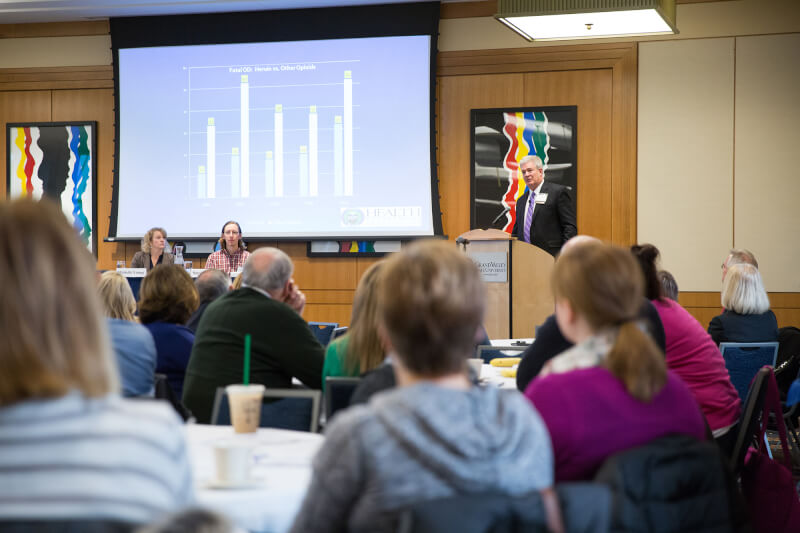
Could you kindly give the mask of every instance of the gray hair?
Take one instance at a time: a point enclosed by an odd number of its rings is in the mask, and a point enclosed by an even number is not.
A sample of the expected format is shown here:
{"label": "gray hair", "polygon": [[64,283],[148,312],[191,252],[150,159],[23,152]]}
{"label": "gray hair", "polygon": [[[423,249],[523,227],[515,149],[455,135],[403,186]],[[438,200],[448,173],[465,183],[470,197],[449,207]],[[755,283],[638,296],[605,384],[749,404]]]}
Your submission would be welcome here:
{"label": "gray hair", "polygon": [[[279,249],[270,247],[262,247],[253,252],[245,263],[241,276],[243,285],[254,287],[267,291],[279,290],[284,287],[291,277],[293,272],[293,264],[289,256]],[[271,256],[271,260],[266,260],[267,256]]]}
{"label": "gray hair", "polygon": [[770,305],[768,296],[764,287],[762,279],[758,270],[755,266],[745,263],[731,265],[724,280],[721,295],[721,303],[724,308],[740,314],[761,314],[767,311]]}
{"label": "gray hair", "polygon": [[519,162],[519,167],[522,167],[522,165],[529,162],[533,162],[538,169],[543,169],[543,161],[539,156],[535,155],[525,155]]}
{"label": "gray hair", "polygon": [[677,283],[674,277],[669,271],[662,270],[657,273],[658,279],[661,283],[663,296],[674,301],[678,301],[679,291]]}
{"label": "gray hair", "polygon": [[231,282],[229,275],[222,271],[217,269],[210,269],[201,273],[195,281],[195,285],[198,291],[200,303],[210,302],[228,292]]}
{"label": "gray hair", "polygon": [[738,264],[748,264],[758,268],[758,263],[753,253],[745,249],[730,249],[726,265],[728,267]]}

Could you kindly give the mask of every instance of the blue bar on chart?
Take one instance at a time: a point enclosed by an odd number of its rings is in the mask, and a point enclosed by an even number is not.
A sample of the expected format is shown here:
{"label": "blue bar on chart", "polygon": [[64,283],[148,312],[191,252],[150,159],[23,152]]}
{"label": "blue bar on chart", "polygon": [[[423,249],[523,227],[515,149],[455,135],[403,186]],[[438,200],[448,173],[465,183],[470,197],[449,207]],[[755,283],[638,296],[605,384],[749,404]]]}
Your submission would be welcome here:
{"label": "blue bar on chart", "polygon": [[308,149],[306,145],[301,145],[299,149],[299,170],[300,192],[300,196],[304,197],[309,196],[309,164]]}
{"label": "blue bar on chart", "polygon": [[200,164],[198,167],[197,193],[197,198],[206,198],[206,167]]}
{"label": "blue bar on chart", "polygon": [[282,197],[284,194],[284,178],[283,127],[283,106],[277,103],[274,108],[274,171],[275,197]]}
{"label": "blue bar on chart", "polygon": [[317,105],[311,105],[309,113],[309,134],[308,155],[309,177],[309,196],[318,196],[318,174],[319,170],[318,157],[318,122]]}
{"label": "blue bar on chart", "polygon": [[343,116],[344,138],[344,196],[353,196],[353,119],[352,86],[352,71],[346,70],[344,73],[344,107]]}
{"label": "blue bar on chart", "polygon": [[216,158],[215,154],[216,148],[216,129],[214,117],[208,117],[206,136],[207,140],[206,145],[206,187],[201,198],[215,198],[216,193],[215,188],[215,184],[216,176],[215,172],[216,166]]}
{"label": "blue bar on chart", "polygon": [[274,170],[273,151],[267,151],[265,158],[265,197],[274,197]]}
{"label": "blue bar on chart", "polygon": [[240,176],[241,180],[241,197],[249,197],[249,168],[250,158],[249,141],[250,137],[249,118],[250,111],[249,106],[249,81],[247,75],[241,75],[241,82],[240,90],[241,100],[240,110],[241,122],[240,128],[241,168]]}
{"label": "blue bar on chart", "polygon": [[239,147],[233,147],[231,153],[231,195],[234,199],[240,197],[240,162]]}
{"label": "blue bar on chart", "polygon": [[333,127],[334,138],[334,196],[343,196],[343,130],[342,117],[337,114],[334,118],[334,129]]}

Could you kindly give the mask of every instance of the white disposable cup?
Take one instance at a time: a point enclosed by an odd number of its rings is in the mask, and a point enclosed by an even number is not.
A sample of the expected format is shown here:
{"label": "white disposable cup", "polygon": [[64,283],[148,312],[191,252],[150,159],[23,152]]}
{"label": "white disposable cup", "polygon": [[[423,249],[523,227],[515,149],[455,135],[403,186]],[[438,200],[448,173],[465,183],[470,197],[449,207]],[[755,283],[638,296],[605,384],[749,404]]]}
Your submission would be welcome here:
{"label": "white disposable cup", "polygon": [[221,441],[214,444],[214,451],[217,481],[222,483],[233,484],[246,482],[250,476],[251,449],[249,445],[232,441]]}
{"label": "white disposable cup", "polygon": [[226,391],[228,398],[231,421],[236,433],[251,433],[257,431],[259,425],[262,400],[265,387],[261,384],[252,384],[250,385],[230,385],[226,387]]}
{"label": "white disposable cup", "polygon": [[480,378],[483,366],[483,359],[479,358],[469,358],[467,361],[470,368],[472,368],[475,374],[478,379]]}

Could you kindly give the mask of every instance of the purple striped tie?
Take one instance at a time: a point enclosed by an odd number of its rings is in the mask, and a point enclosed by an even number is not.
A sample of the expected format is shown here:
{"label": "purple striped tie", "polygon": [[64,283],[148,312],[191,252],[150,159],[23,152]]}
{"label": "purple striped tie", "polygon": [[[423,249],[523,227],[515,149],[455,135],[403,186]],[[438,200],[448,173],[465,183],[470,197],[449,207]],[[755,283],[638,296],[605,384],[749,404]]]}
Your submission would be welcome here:
{"label": "purple striped tie", "polygon": [[523,236],[524,241],[530,243],[531,241],[530,236],[530,232],[532,221],[533,208],[535,204],[534,200],[535,196],[535,192],[531,191],[529,198],[530,205],[526,210],[524,225]]}

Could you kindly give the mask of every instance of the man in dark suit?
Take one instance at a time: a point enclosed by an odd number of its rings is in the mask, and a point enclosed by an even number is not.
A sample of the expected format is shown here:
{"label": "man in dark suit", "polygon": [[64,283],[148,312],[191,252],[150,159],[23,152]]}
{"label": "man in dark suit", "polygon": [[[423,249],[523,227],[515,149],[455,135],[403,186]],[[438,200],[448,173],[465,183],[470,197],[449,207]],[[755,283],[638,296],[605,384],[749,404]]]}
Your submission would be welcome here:
{"label": "man in dark suit", "polygon": [[566,186],[544,181],[542,160],[538,156],[530,155],[521,158],[519,166],[527,186],[526,192],[516,202],[516,221],[511,234],[519,239],[539,247],[554,256],[559,252],[563,244],[577,233],[575,210],[570,191]]}

